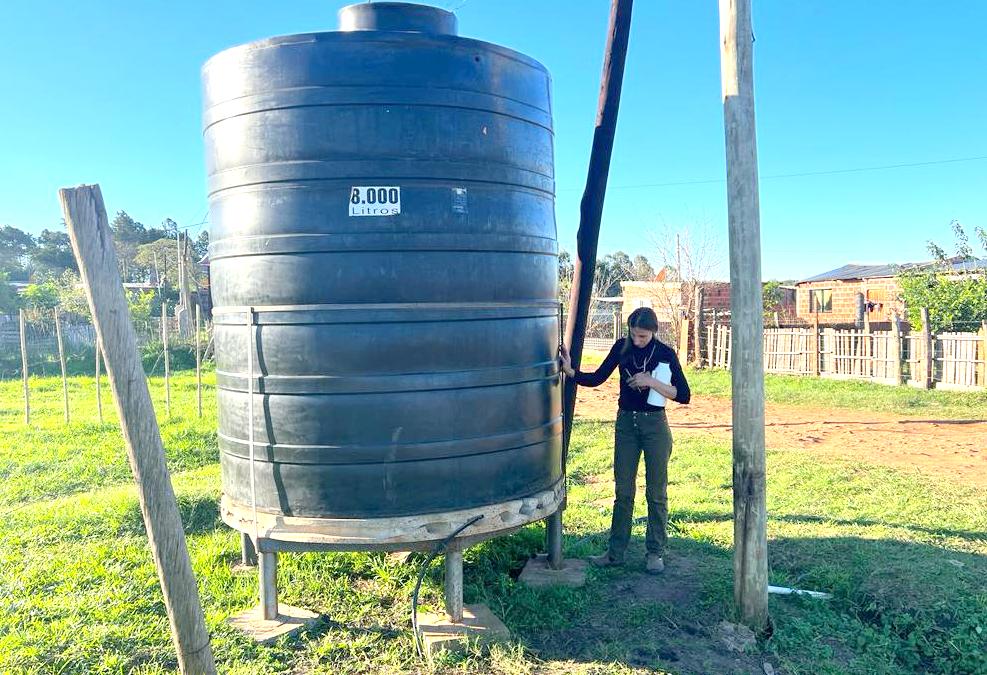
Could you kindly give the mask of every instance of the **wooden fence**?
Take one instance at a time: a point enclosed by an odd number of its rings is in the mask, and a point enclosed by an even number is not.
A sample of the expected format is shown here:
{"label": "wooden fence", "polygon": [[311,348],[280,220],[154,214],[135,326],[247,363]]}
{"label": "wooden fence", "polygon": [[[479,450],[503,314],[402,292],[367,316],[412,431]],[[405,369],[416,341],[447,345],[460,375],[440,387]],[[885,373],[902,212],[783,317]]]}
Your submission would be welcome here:
{"label": "wooden fence", "polygon": [[[963,390],[987,390],[987,323],[977,332],[931,334],[925,331],[903,336],[899,330],[883,331],[800,328],[764,329],[764,370],[768,373],[818,376],[837,379],[854,379],[892,385],[907,384],[918,387]],[[730,368],[731,343],[730,326],[715,324],[706,328],[705,343],[699,350],[703,365],[720,368]]]}

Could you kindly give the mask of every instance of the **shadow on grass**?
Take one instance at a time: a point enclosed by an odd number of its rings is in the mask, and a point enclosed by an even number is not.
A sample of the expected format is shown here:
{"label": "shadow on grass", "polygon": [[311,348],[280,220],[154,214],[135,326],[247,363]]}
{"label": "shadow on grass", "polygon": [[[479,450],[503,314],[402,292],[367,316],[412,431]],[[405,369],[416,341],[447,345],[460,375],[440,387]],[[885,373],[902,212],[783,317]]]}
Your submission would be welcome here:
{"label": "shadow on grass", "polygon": [[[178,495],[177,500],[179,511],[186,535],[203,534],[224,526],[219,514],[219,497],[200,495]],[[128,507],[120,522],[119,533],[125,535],[146,536],[146,531],[139,503],[133,502]]]}

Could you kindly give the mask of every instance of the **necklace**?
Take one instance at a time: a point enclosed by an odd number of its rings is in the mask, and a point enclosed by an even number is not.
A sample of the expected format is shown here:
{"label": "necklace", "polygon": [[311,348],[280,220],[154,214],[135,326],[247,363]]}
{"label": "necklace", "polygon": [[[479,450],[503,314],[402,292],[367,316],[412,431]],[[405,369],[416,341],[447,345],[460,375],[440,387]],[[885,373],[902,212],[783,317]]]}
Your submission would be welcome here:
{"label": "necklace", "polygon": [[632,360],[634,367],[638,369],[640,372],[644,372],[650,360],[654,353],[658,343],[652,340],[653,346],[651,351],[641,364],[638,364],[635,358],[632,353]]}

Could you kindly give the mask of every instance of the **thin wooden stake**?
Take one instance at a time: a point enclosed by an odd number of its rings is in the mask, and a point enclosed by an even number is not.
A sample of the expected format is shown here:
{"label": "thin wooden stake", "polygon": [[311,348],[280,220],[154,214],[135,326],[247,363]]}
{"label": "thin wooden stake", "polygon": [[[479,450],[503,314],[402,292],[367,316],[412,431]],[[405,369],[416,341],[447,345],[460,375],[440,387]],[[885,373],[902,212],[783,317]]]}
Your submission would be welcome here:
{"label": "thin wooden stake", "polygon": [[95,358],[95,377],[96,399],[98,419],[99,423],[103,424],[103,413],[101,399],[100,370],[101,372],[101,347],[98,335],[95,341],[95,349],[96,353]]}
{"label": "thin wooden stake", "polygon": [[195,349],[196,371],[197,399],[197,407],[198,417],[202,418],[202,389],[201,366],[200,332],[201,330],[201,306],[196,302],[195,309]]}
{"label": "thin wooden stake", "polygon": [[64,413],[65,423],[69,425],[70,419],[69,398],[68,394],[66,361],[64,349],[59,310],[55,307],[54,312],[54,318],[56,330],[57,343],[60,361],[62,384],[63,391]]}
{"label": "thin wooden stake", "polygon": [[165,395],[166,413],[169,418],[171,417],[170,394],[170,360],[168,340],[167,319],[167,304],[163,301],[161,305],[161,323],[162,339],[164,362],[164,375]]}
{"label": "thin wooden stake", "polygon": [[765,630],[768,625],[765,446],[764,440],[763,317],[758,181],[753,80],[753,40],[750,0],[719,0],[722,84],[726,145],[727,185],[730,257],[731,301],[734,530],[734,597],[742,621],[757,632]]}
{"label": "thin wooden stake", "polygon": [[30,425],[30,406],[29,383],[28,360],[26,336],[26,331],[25,310],[19,309],[19,322],[20,344],[22,367],[22,374],[24,401],[25,419],[25,425]]}
{"label": "thin wooden stake", "polygon": [[59,198],[100,344],[106,349],[106,364],[128,456],[138,491],[139,503],[163,594],[181,673],[211,674],[216,672],[182,524],[165,459],[160,433],[137,348],[137,342],[120,278],[112,238],[100,189],[96,185],[59,190]]}

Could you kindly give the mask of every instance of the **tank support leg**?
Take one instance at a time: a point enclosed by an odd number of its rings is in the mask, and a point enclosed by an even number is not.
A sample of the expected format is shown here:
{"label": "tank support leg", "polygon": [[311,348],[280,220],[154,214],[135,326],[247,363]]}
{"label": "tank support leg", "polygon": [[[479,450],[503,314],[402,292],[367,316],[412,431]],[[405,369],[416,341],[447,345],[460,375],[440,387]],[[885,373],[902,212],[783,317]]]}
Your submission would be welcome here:
{"label": "tank support leg", "polygon": [[252,540],[247,533],[241,533],[241,565],[252,567],[258,565],[257,553]]}
{"label": "tank support leg", "polygon": [[562,568],[563,564],[562,539],[562,509],[560,508],[546,520],[546,542],[548,557],[548,564],[551,569],[558,570]]}
{"label": "tank support leg", "polygon": [[266,620],[275,620],[278,616],[277,579],[277,553],[261,551],[259,555],[259,595],[262,618]]}
{"label": "tank support leg", "polygon": [[463,618],[463,555],[461,550],[457,548],[449,548],[445,555],[445,608],[450,621],[457,623],[461,622]]}

